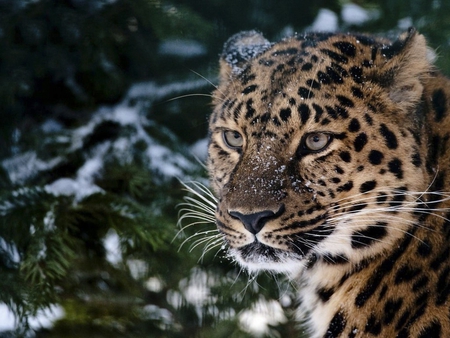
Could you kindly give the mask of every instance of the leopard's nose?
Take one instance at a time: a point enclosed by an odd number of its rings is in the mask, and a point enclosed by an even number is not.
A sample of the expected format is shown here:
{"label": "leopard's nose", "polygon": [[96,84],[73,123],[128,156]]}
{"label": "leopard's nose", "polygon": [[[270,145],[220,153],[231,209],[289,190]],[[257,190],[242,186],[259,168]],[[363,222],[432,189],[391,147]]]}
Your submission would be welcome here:
{"label": "leopard's nose", "polygon": [[261,231],[261,230],[270,219],[275,219],[283,213],[284,209],[284,205],[281,205],[278,210],[275,212],[271,210],[265,210],[252,213],[248,213],[248,214],[237,211],[228,211],[231,217],[238,219],[242,222],[245,228],[251,233],[255,235]]}

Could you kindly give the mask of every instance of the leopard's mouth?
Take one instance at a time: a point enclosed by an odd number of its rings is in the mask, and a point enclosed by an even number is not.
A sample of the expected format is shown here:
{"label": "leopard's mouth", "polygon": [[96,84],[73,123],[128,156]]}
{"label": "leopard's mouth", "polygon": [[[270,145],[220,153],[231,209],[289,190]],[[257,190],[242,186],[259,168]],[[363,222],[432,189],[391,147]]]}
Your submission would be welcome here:
{"label": "leopard's mouth", "polygon": [[245,261],[252,262],[265,261],[276,262],[280,261],[280,255],[286,251],[280,249],[274,248],[262,243],[255,239],[254,243],[251,243],[239,248],[238,250],[241,256]]}
{"label": "leopard's mouth", "polygon": [[234,259],[236,259],[239,263],[250,271],[259,271],[263,270],[284,273],[296,273],[305,265],[301,262],[305,261],[305,256],[294,252],[272,247],[255,240],[254,242],[238,248],[230,248],[230,253]]}

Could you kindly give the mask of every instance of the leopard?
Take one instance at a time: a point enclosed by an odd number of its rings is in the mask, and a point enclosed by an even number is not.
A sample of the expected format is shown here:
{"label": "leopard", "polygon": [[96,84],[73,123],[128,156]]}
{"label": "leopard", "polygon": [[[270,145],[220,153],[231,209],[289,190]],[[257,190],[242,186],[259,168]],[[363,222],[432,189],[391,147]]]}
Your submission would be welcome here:
{"label": "leopard", "polygon": [[212,94],[212,112],[209,117],[209,138],[207,166],[211,188],[217,199],[214,222],[226,245],[228,254],[241,268],[253,273],[265,272],[283,275],[296,286],[296,313],[293,320],[305,326],[304,333],[311,337],[450,337],[450,109],[450,82],[435,66],[436,53],[428,45],[425,37],[413,27],[391,38],[364,33],[306,32],[270,42],[257,30],[238,32],[225,43],[219,60],[218,84]]}

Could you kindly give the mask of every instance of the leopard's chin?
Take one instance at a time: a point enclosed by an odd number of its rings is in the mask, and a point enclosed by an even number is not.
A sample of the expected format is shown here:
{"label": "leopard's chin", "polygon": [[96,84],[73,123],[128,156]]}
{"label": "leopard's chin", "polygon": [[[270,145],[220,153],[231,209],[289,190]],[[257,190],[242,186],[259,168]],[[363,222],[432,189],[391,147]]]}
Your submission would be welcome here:
{"label": "leopard's chin", "polygon": [[268,271],[277,273],[281,273],[289,275],[297,275],[305,266],[306,256],[272,247],[257,241],[256,241],[239,248],[230,248],[229,250],[230,256],[234,259],[243,267],[252,273],[263,271]]}

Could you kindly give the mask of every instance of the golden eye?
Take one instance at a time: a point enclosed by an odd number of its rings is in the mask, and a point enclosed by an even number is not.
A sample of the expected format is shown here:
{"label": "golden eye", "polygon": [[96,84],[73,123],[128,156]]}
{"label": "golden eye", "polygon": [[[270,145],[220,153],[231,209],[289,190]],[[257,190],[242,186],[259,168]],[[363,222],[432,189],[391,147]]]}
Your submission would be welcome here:
{"label": "golden eye", "polygon": [[330,135],[326,133],[312,133],[307,136],[305,140],[305,147],[309,150],[315,152],[322,150],[328,145],[331,139]]}
{"label": "golden eye", "polygon": [[241,134],[238,132],[229,130],[223,132],[223,138],[225,142],[228,147],[236,149],[237,148],[241,148],[243,145],[243,138]]}

